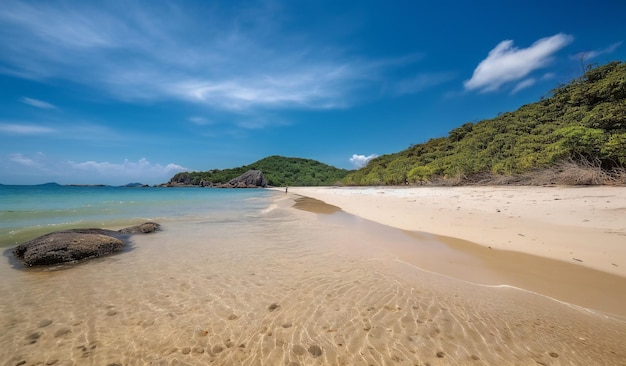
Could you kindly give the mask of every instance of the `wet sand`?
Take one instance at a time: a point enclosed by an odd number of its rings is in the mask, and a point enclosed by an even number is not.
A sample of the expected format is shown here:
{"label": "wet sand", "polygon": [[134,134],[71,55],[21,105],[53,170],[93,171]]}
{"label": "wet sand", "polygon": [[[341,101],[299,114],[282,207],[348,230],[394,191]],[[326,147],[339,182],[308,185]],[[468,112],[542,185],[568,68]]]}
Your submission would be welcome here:
{"label": "wet sand", "polygon": [[257,224],[197,221],[163,222],[163,233],[133,238],[134,250],[63,270],[21,271],[4,264],[0,267],[0,360],[6,365],[240,365],[502,365],[556,365],[621,364],[626,358],[626,323],[516,289],[473,285],[418,269],[400,258],[387,244],[391,241],[399,246],[419,245],[420,240],[407,233],[339,212],[327,216],[291,208],[293,200],[282,193],[271,207],[253,219]]}
{"label": "wet sand", "polygon": [[626,277],[626,187],[601,186],[597,187],[422,187],[400,188],[376,187],[354,188],[320,187],[290,187],[290,193],[317,199],[340,208],[349,213],[380,223],[405,230],[424,232],[460,239],[479,244],[485,247],[520,252],[567,262]]}

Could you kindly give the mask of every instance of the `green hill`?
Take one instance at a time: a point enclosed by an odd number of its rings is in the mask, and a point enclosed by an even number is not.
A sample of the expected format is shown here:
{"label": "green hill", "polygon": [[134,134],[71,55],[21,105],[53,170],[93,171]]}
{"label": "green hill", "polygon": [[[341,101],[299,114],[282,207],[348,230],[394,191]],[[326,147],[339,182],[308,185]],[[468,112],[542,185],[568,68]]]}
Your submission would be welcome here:
{"label": "green hill", "polygon": [[[502,114],[495,118],[474,123],[467,123],[449,132],[447,137],[436,138],[394,154],[384,155],[370,161],[367,166],[346,176],[344,183],[351,185],[385,185],[452,182],[462,184],[497,178],[509,177],[509,182],[534,172],[548,171],[555,176],[546,180],[554,183],[577,184],[601,184],[617,177],[625,182],[626,152],[626,64],[622,62],[614,62],[588,70],[582,77],[552,91],[552,95],[533,104],[525,105],[514,112]],[[568,174],[563,172],[568,165],[583,169],[571,173],[569,179],[559,181],[558,175]],[[589,171],[581,168],[591,168],[591,177],[578,176]]]}
{"label": "green hill", "polygon": [[270,156],[248,165],[236,168],[220,170],[218,169],[202,172],[183,172],[177,174],[170,180],[175,182],[194,185],[198,185],[202,180],[216,184],[226,183],[230,180],[239,176],[249,170],[253,169],[262,171],[270,186],[315,186],[332,185],[340,181],[344,178],[349,171],[344,169],[340,169],[314,160],[290,157]]}

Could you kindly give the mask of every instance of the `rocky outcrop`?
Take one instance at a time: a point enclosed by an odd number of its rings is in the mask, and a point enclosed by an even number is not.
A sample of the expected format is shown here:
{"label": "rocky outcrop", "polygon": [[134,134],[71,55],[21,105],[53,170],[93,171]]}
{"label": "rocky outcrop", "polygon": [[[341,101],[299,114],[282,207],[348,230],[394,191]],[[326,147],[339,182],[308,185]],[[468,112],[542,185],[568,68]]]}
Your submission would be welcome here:
{"label": "rocky outcrop", "polygon": [[188,187],[193,186],[223,188],[254,188],[267,187],[267,181],[261,170],[249,170],[238,177],[232,179],[225,183],[208,181],[203,179],[198,180],[191,177],[189,173],[177,173],[169,182],[161,185],[167,187]]}
{"label": "rocky outcrop", "polygon": [[189,173],[185,172],[180,172],[182,173],[178,173],[171,178],[168,183],[167,183],[162,186],[173,187],[178,187],[193,186],[193,178],[190,177]]}
{"label": "rocky outcrop", "polygon": [[267,187],[267,181],[263,174],[260,170],[250,170],[238,177],[230,180],[227,184],[223,185],[226,187],[239,188],[252,188]]}
{"label": "rocky outcrop", "polygon": [[127,243],[129,236],[135,234],[156,232],[159,228],[159,224],[152,222],[148,222],[143,224],[122,229],[118,231],[94,228],[86,229],[75,229],[50,233],[18,245],[13,251],[14,256],[22,261],[25,265],[30,266],[50,265],[77,261],[104,256],[121,250]]}

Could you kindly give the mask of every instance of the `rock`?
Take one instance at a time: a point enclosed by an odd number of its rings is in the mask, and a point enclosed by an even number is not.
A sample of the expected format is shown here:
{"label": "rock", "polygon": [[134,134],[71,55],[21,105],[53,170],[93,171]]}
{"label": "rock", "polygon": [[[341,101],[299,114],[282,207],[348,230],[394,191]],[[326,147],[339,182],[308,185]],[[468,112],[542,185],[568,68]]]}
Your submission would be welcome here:
{"label": "rock", "polygon": [[260,170],[249,170],[238,177],[232,179],[225,183],[208,181],[203,179],[193,178],[191,174],[186,172],[182,172],[177,174],[166,183],[162,184],[163,187],[204,187],[227,188],[252,188],[267,187],[267,181],[263,174]]}
{"label": "rock", "polygon": [[158,223],[152,222],[147,222],[142,224],[126,228],[119,230],[120,233],[129,234],[146,233],[150,233],[154,232],[158,230],[160,226]]}
{"label": "rock", "polygon": [[125,240],[132,234],[153,232],[159,229],[159,223],[148,222],[143,224],[116,231],[95,228],[83,229],[75,229],[55,232],[44,235],[18,245],[13,251],[14,256],[28,266],[51,265],[76,261],[104,256],[121,250],[126,244]]}
{"label": "rock", "polygon": [[267,187],[267,181],[263,174],[260,170],[249,170],[240,176],[236,178],[230,180],[226,185],[235,188],[250,188]]}
{"label": "rock", "polygon": [[125,243],[121,240],[111,236],[98,234],[69,232],[55,232],[39,237],[20,245],[14,250],[14,254],[24,262],[27,266],[42,265],[48,265],[74,261],[87,258],[98,257],[115,252],[123,248]]}

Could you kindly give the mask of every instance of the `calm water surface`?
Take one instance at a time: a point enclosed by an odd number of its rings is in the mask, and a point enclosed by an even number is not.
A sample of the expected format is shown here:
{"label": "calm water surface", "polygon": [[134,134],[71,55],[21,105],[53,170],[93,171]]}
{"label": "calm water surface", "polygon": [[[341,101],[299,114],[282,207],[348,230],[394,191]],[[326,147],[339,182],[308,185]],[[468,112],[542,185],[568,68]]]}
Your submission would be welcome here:
{"label": "calm water surface", "polygon": [[64,186],[49,184],[34,186],[0,186],[0,246],[12,246],[29,239],[48,232],[75,227],[101,227],[112,228],[125,226],[148,220],[160,221],[167,220],[178,220],[199,216],[212,217],[217,220],[236,220],[244,216],[246,212],[267,206],[267,202],[262,199],[272,193],[261,189],[234,190],[189,188],[143,188]]}

